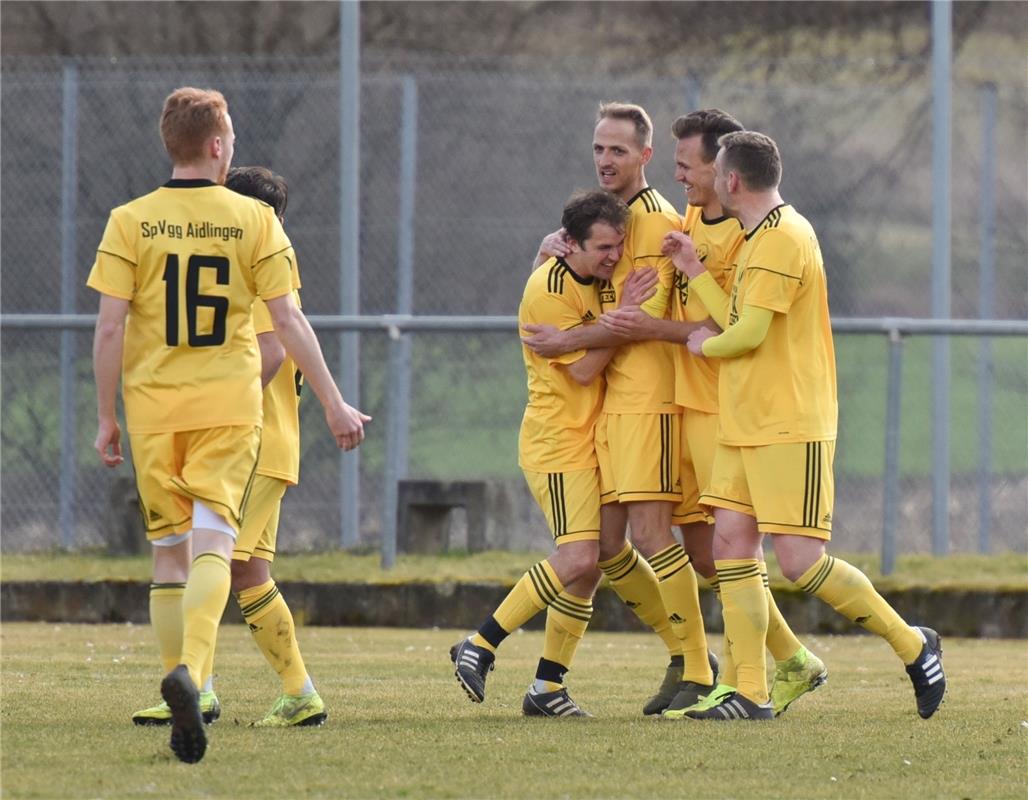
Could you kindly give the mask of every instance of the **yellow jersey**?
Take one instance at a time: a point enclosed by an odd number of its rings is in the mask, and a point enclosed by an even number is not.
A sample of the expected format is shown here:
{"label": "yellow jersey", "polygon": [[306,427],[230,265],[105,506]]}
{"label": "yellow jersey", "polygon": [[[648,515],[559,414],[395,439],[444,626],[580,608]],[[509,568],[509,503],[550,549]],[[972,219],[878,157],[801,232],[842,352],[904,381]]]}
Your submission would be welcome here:
{"label": "yellow jersey", "polygon": [[[594,442],[595,426],[602,406],[604,389],[601,376],[588,386],[578,384],[563,367],[575,363],[587,354],[584,349],[547,360],[523,345],[523,357],[527,375],[528,399],[519,434],[519,464],[525,470],[539,472],[559,472],[586,469],[597,465]],[[525,324],[547,324],[566,330],[585,324],[594,324],[601,313],[597,280],[579,277],[562,258],[553,257],[537,268],[528,279],[518,314],[522,336]]]}
{"label": "yellow jersey", "polygon": [[728,445],[751,446],[785,442],[823,441],[836,439],[838,411],[834,349],[829,314],[826,277],[819,244],[810,222],[785,203],[773,209],[755,229],[747,233],[739,254],[730,298],[729,325],[734,324],[746,304],[775,312],[764,342],[740,357],[721,359],[719,390],[720,405],[719,440]]}
{"label": "yellow jersey", "polygon": [[271,299],[291,292],[296,284],[293,249],[270,205],[245,197],[207,180],[172,180],[163,186],[112,211],[86,285],[104,294],[130,301],[123,350],[123,394],[128,432],[155,433],[261,423],[260,361],[251,312],[255,296]]}
{"label": "yellow jersey", "polygon": [[[294,361],[287,355],[275,375],[263,389],[263,429],[260,454],[256,470],[258,474],[282,480],[291,485],[298,484],[300,456],[299,405],[302,376]],[[269,311],[263,300],[257,300],[252,307],[256,335],[275,332]],[[300,301],[298,292],[294,292],[294,299],[299,307]]]}
{"label": "yellow jersey", "polygon": [[[604,307],[613,308],[617,306],[625,281],[634,270],[646,267],[656,268],[658,275],[657,293],[643,305],[643,310],[654,318],[666,318],[676,270],[670,260],[661,254],[661,244],[668,231],[681,231],[681,219],[674,207],[652,188],[647,187],[628,202],[631,215],[627,226],[623,255],[616,266],[611,282],[601,287],[601,299]],[[671,344],[663,341],[642,341],[619,346],[605,369],[607,389],[603,410],[608,413],[675,413],[681,410],[674,404],[675,376]]]}
{"label": "yellow jersey", "polygon": [[[744,239],[745,230],[737,219],[725,216],[709,220],[705,219],[699,207],[687,206],[683,226],[693,242],[700,261],[722,289],[728,292],[731,287],[735,256]],[[675,401],[677,405],[711,414],[718,412],[718,359],[696,357],[684,346],[674,346],[675,386]],[[710,314],[697,294],[689,291],[689,278],[676,270],[674,288],[671,300],[671,319],[682,322],[697,322],[709,318]]]}

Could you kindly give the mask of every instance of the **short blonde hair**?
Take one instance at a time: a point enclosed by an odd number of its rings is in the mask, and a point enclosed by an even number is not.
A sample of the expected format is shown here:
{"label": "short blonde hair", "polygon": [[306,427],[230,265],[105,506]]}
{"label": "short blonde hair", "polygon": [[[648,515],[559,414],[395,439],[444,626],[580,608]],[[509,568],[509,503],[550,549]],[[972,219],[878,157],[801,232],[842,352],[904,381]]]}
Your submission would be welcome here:
{"label": "short blonde hair", "polygon": [[746,188],[755,191],[763,191],[775,189],[779,186],[782,175],[782,161],[777,145],[770,137],[762,133],[751,131],[740,131],[726,134],[719,138],[718,143],[724,153],[723,162],[726,169],[735,170],[739,175]]}
{"label": "short blonde hair", "polygon": [[204,145],[211,137],[227,131],[226,119],[228,112],[227,102],[222,94],[215,90],[184,87],[175,90],[165,99],[160,122],[160,133],[165,148],[174,164],[192,164],[202,159]]}
{"label": "short blonde hair", "polygon": [[606,102],[600,104],[597,114],[597,123],[604,119],[610,119],[627,120],[635,126],[636,139],[640,149],[652,146],[653,124],[647,112],[639,105],[621,102]]}

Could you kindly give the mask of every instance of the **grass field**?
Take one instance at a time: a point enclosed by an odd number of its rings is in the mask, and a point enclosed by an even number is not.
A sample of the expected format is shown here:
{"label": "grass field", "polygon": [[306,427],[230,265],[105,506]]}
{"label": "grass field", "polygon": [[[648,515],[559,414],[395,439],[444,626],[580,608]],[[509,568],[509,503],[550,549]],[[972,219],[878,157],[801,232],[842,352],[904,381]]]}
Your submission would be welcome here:
{"label": "grass field", "polygon": [[[490,581],[515,582],[532,563],[546,557],[547,553],[493,551],[475,554],[453,553],[433,556],[400,554],[392,571],[381,570],[379,554],[356,554],[337,551],[313,554],[286,554],[276,561],[274,570],[277,580],[302,580],[318,582],[368,582],[387,583],[409,581]],[[978,588],[1028,588],[1028,553],[1009,553],[986,556],[965,554],[942,557],[923,555],[900,555],[893,575],[881,577],[879,557],[873,553],[833,553],[858,566],[882,589],[916,586]],[[151,555],[116,557],[92,553],[6,554],[0,561],[0,581],[125,579],[149,581],[151,573]],[[768,553],[771,581],[784,582],[777,570],[773,553]]]}
{"label": "grass field", "polygon": [[139,729],[129,723],[130,712],[154,700],[159,676],[147,627],[5,624],[2,631],[2,795],[6,798],[585,797],[908,798],[1023,798],[1028,752],[1028,645],[1022,641],[947,640],[944,644],[950,691],[940,711],[929,722],[918,719],[909,682],[887,645],[869,637],[808,637],[808,644],[823,656],[831,672],[829,683],[774,722],[731,724],[656,721],[642,718],[638,709],[663,672],[663,650],[656,637],[640,634],[595,634],[584,639],[570,684],[574,697],[597,717],[592,720],[524,720],[519,705],[541,647],[541,634],[517,634],[505,643],[484,706],[469,703],[453,678],[446,651],[460,634],[452,631],[306,628],[299,632],[307,664],[329,706],[330,718],[324,728],[273,732],[247,728],[272,702],[279,685],[240,625],[222,628],[216,671],[224,715],[210,730],[208,757],[195,767],[176,762],[167,747],[167,729]]}

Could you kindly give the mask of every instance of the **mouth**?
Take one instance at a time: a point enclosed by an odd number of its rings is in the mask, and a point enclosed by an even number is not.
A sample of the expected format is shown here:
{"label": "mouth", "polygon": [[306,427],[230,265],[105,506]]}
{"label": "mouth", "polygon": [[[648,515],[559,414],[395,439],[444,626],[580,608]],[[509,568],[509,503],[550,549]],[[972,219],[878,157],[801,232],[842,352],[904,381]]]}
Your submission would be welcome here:
{"label": "mouth", "polygon": [[599,169],[598,174],[600,181],[606,183],[612,181],[616,176],[616,171],[612,169]]}

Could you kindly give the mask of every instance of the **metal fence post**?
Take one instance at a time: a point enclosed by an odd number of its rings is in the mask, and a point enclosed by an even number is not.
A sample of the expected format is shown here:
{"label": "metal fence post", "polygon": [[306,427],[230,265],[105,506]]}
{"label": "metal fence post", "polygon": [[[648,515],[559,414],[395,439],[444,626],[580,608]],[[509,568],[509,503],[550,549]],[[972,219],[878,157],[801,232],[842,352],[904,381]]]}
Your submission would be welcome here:
{"label": "metal fence post", "polygon": [[899,449],[901,429],[901,413],[903,336],[897,328],[889,330],[889,359],[888,366],[884,481],[883,492],[883,519],[881,569],[883,575],[891,574],[895,567],[897,531],[897,515],[899,488]]}
{"label": "metal fence post", "polygon": [[[339,304],[340,314],[356,315],[359,311],[360,290],[359,273],[359,195],[360,173],[359,151],[360,117],[360,22],[359,3],[354,0],[340,0],[339,81],[340,85],[340,269]],[[360,467],[359,449],[341,453],[339,459],[340,542],[343,548],[353,548],[359,540],[359,489]],[[343,396],[355,407],[360,407],[359,382],[359,331],[340,334],[339,374]]]}
{"label": "metal fence post", "polygon": [[[951,313],[951,116],[952,0],[932,0],[933,156],[932,166],[933,198],[932,226],[933,230],[932,315],[935,319],[948,319]],[[948,337],[939,336],[933,340],[933,466],[932,547],[934,555],[945,555],[949,549],[950,429],[950,343]]]}
{"label": "metal fence post", "polygon": [[[408,457],[411,340],[408,334],[393,326],[390,330],[388,397],[388,426],[387,433],[381,564],[384,569],[390,569],[395,563],[397,552],[397,517],[398,483],[407,473]],[[417,182],[417,130],[418,118],[417,83],[413,76],[403,76],[401,120],[397,284],[397,314],[406,316],[412,314],[413,300],[415,207]]]}
{"label": "metal fence post", "polygon": [[[980,235],[979,318],[992,319],[994,312],[995,160],[995,138],[997,107],[997,86],[991,82],[982,86],[983,127],[980,218]],[[980,553],[987,554],[991,549],[991,428],[992,342],[987,336],[980,339],[980,350],[978,364],[978,428],[979,458],[978,469],[979,525],[978,548]]]}
{"label": "metal fence post", "polygon": [[[77,189],[77,122],[78,74],[76,62],[70,60],[65,62],[63,69],[61,206],[61,289],[60,306],[62,314],[75,314],[76,297]],[[75,539],[75,500],[77,471],[76,452],[76,333],[72,330],[62,330],[60,340],[59,364],[61,429],[60,438],[59,505],[58,521],[63,547],[70,550]]]}

